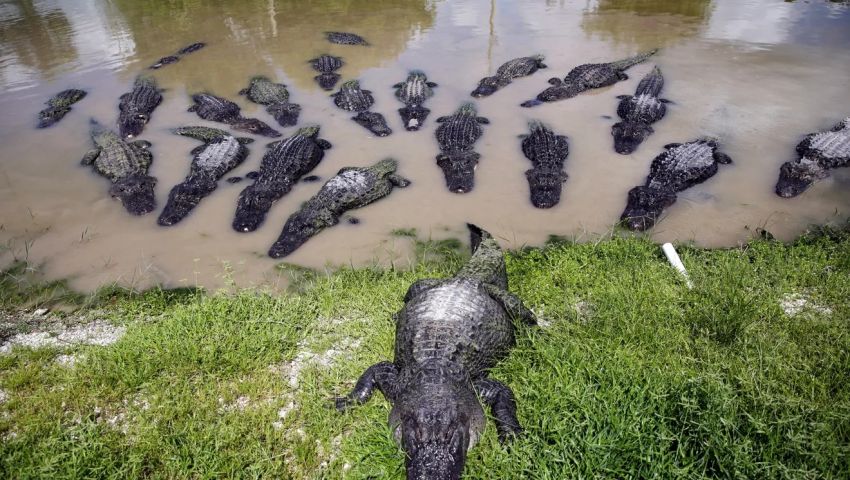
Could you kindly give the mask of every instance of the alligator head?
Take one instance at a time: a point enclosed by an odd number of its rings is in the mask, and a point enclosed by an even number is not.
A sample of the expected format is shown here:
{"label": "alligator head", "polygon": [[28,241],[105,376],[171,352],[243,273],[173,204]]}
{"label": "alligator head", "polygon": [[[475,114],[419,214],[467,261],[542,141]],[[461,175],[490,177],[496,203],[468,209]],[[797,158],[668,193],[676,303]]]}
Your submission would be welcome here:
{"label": "alligator head", "polygon": [[537,169],[531,169],[525,172],[530,188],[530,195],[532,204],[538,208],[549,208],[559,203],[562,189],[562,184],[566,181],[567,176],[564,172],[559,170]]}
{"label": "alligator head", "polygon": [[642,142],[655,131],[650,125],[637,122],[619,122],[612,126],[612,134],[614,138],[614,147],[616,152],[620,154],[632,154]]}
{"label": "alligator head", "polygon": [[502,80],[497,76],[489,76],[491,77],[486,77],[480,80],[479,84],[476,89],[471,92],[472,97],[480,98],[491,95],[499,89],[502,85]]}
{"label": "alligator head", "polygon": [[386,120],[382,114],[369,111],[361,112],[351,118],[356,122],[377,136],[382,137],[390,135],[392,131],[387,124]]}
{"label": "alligator head", "polygon": [[314,78],[322,89],[327,90],[332,90],[335,85],[340,78],[339,74],[331,72],[327,73],[322,73],[314,77]]}
{"label": "alligator head", "polygon": [[51,106],[39,112],[39,119],[38,128],[45,128],[51,126],[60,120],[71,110],[71,106]]}
{"label": "alligator head", "polygon": [[199,178],[192,178],[174,187],[169,194],[169,198],[167,203],[156,222],[162,226],[171,226],[177,224],[182,220],[197,206],[201,199],[217,188],[217,184],[214,180],[204,177]]}
{"label": "alligator head", "polygon": [[238,117],[231,122],[230,124],[234,129],[246,132],[269,137],[280,137],[281,133],[275,130],[265,123],[257,119]]}
{"label": "alligator head", "polygon": [[134,215],[143,215],[153,211],[156,207],[156,202],[154,192],[154,188],[157,182],[155,178],[142,174],[137,173],[120,179],[113,184],[108,193],[113,197],[119,198],[128,212]]}
{"label": "alligator head", "polygon": [[272,115],[279,124],[284,127],[296,125],[301,108],[298,104],[288,103],[277,103],[267,107],[267,112]]}
{"label": "alligator head", "polygon": [[544,102],[551,102],[574,97],[585,90],[579,85],[565,82],[559,79],[553,78],[548,81],[552,86],[547,88],[537,95],[535,99],[526,101],[521,104],[522,107],[532,107],[540,104]]}
{"label": "alligator head", "polygon": [[654,226],[663,209],[676,201],[676,195],[673,193],[651,188],[644,186],[639,186],[631,189],[628,193],[628,198],[627,205],[621,217],[622,224],[628,229],[638,231],[644,231]]}
{"label": "alligator head", "polygon": [[443,154],[437,155],[437,164],[443,171],[448,189],[455,193],[465,193],[471,191],[474,186],[474,172],[481,154],[474,152],[464,152],[447,155]]}
{"label": "alligator head", "polygon": [[417,131],[427,117],[430,113],[430,110],[421,106],[406,106],[398,110],[405,126],[405,129],[409,131]]}
{"label": "alligator head", "polygon": [[326,214],[326,210],[313,210],[308,208],[304,208],[288,219],[279,237],[270,248],[268,255],[273,258],[279,258],[287,256],[296,250],[305,243],[313,236],[321,230],[338,222],[336,218]]}
{"label": "alligator head", "polygon": [[807,189],[812,183],[825,176],[825,169],[816,161],[804,157],[795,162],[786,162],[781,166],[779,178],[774,191],[780,196],[784,198],[790,198],[798,195]]}
{"label": "alligator head", "polygon": [[118,121],[119,129],[121,136],[125,138],[131,138],[141,133],[144,127],[148,122],[150,118],[147,114],[133,111],[131,110],[125,110],[120,112]]}
{"label": "alligator head", "polygon": [[268,211],[277,197],[269,190],[252,186],[247,187],[238,198],[236,211],[234,220],[232,224],[233,229],[238,232],[251,232],[257,229],[263,222]]}

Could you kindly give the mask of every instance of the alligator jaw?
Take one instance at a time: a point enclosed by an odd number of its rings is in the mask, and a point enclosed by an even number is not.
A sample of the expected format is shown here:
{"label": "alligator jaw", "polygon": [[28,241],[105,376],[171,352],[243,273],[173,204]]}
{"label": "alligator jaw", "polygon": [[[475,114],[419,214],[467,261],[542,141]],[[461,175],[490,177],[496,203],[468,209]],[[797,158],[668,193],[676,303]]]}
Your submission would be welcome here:
{"label": "alligator jaw", "polygon": [[153,211],[156,207],[156,202],[154,192],[154,188],[157,182],[155,178],[141,174],[136,174],[118,180],[114,183],[109,192],[111,196],[119,198],[128,212],[134,215],[144,215]]}
{"label": "alligator jaw", "polygon": [[462,153],[449,155],[441,154],[437,156],[437,164],[443,170],[447,187],[451,191],[455,193],[466,193],[471,191],[474,187],[474,171],[478,163],[479,154],[474,152],[466,152]]}

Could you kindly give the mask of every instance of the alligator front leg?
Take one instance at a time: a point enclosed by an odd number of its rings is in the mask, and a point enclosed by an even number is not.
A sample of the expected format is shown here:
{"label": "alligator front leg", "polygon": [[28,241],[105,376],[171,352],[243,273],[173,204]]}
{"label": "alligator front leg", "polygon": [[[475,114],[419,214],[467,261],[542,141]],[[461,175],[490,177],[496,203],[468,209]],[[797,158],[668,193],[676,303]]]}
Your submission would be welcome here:
{"label": "alligator front leg", "polygon": [[411,181],[399,175],[395,174],[388,175],[388,180],[395,186],[400,188],[404,188],[410,185]]}
{"label": "alligator front leg", "polygon": [[485,378],[474,383],[474,388],[481,401],[491,409],[492,414],[495,418],[497,428],[500,442],[505,442],[512,437],[522,433],[522,429],[516,415],[516,403],[514,395],[510,388],[504,384],[498,381]]}
{"label": "alligator front leg", "polygon": [[483,284],[486,291],[492,299],[500,303],[505,310],[512,318],[522,320],[526,325],[533,326],[537,325],[536,319],[533,313],[525,306],[520,298],[508,291],[492,284]]}
{"label": "alligator front leg", "polygon": [[398,385],[398,369],[393,363],[384,361],[376,364],[368,368],[360,377],[351,393],[344,397],[339,397],[335,399],[335,408],[341,412],[356,404],[362,404],[367,402],[370,398],[375,388],[381,391],[387,400],[393,403],[397,397]]}

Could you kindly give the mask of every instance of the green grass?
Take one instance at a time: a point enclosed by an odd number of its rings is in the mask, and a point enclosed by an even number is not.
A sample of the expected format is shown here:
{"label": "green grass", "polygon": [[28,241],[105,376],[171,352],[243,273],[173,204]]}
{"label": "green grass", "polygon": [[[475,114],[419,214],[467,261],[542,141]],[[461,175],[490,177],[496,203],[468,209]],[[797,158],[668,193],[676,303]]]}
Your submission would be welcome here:
{"label": "green grass", "polygon": [[[510,445],[500,446],[491,420],[482,442],[469,453],[465,478],[849,478],[850,466],[850,233],[834,230],[808,235],[789,245],[760,239],[740,248],[721,250],[678,248],[696,287],[689,291],[655,245],[641,239],[614,238],[594,243],[550,242],[545,249],[529,249],[507,255],[511,286],[545,322],[546,328],[520,328],[517,347],[491,374],[513,388],[526,434]],[[80,356],[74,369],[56,365],[57,350],[16,350],[0,359],[0,387],[8,397],[0,408],[0,478],[403,478],[403,455],[394,444],[386,424],[389,405],[379,394],[368,404],[341,415],[328,407],[329,398],[346,392],[367,366],[393,356],[393,320],[407,286],[417,278],[449,276],[463,261],[457,242],[421,243],[416,250],[424,261],[409,270],[345,269],[329,276],[288,266],[298,291],[280,297],[256,291],[209,295],[198,292],[110,292],[86,303],[111,321],[127,325],[126,337],[110,347],[77,347],[69,352]],[[29,283],[19,292],[11,282],[2,298],[6,309],[32,304],[30,295],[46,289]],[[779,305],[787,294],[801,294],[811,305],[791,317]],[[296,376],[288,364],[307,360]]]}

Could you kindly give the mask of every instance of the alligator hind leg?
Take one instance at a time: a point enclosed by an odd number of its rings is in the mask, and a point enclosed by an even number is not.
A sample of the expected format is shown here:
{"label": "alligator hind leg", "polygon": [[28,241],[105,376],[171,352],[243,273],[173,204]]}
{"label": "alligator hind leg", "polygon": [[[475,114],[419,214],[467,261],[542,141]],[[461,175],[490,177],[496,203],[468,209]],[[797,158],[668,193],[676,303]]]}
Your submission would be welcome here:
{"label": "alligator hind leg", "polygon": [[381,391],[387,400],[393,403],[397,395],[398,385],[398,369],[393,363],[385,361],[371,366],[360,377],[351,393],[344,397],[335,398],[334,405],[337,410],[342,411],[356,404],[362,404],[367,402],[376,388]]}
{"label": "alligator hind leg", "polygon": [[531,326],[537,325],[536,317],[523,303],[521,299],[512,293],[495,285],[485,283],[483,285],[485,290],[491,298],[501,304],[507,313],[513,318],[521,321],[525,324]]}
{"label": "alligator hind leg", "polygon": [[495,418],[497,428],[500,441],[503,443],[513,436],[521,434],[522,430],[516,415],[516,403],[514,395],[509,387],[498,381],[485,378],[474,383],[474,388],[480,399],[484,404],[491,408],[492,414]]}

